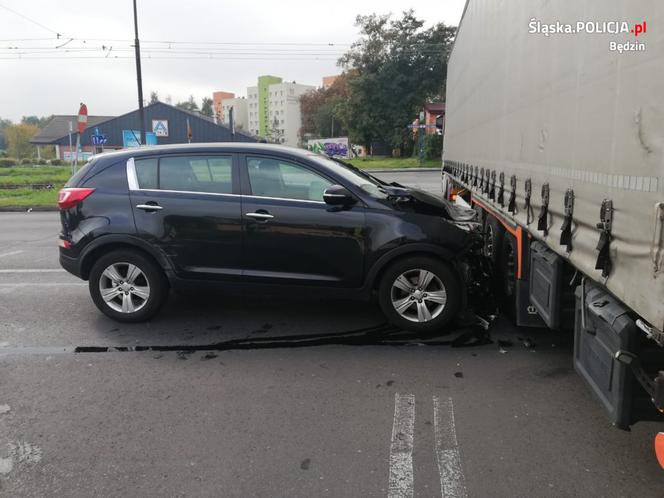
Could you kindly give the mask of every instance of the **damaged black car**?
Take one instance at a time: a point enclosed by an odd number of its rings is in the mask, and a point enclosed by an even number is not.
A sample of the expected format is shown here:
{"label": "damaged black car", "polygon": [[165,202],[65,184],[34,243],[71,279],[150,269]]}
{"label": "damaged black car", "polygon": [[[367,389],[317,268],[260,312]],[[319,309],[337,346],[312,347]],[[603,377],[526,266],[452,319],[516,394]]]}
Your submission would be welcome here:
{"label": "damaged black car", "polygon": [[150,319],[165,302],[171,288],[182,290],[218,287],[231,293],[274,294],[291,300],[305,297],[367,299],[376,297],[386,318],[399,328],[421,332],[439,330],[468,308],[469,293],[478,280],[472,273],[483,240],[474,210],[455,206],[439,196],[397,184],[388,184],[344,162],[299,149],[266,144],[226,143],[147,147],[98,155],[71,179],[59,194],[62,229],[60,236],[60,265],[88,283],[92,300],[103,313],[118,321],[140,321]]}

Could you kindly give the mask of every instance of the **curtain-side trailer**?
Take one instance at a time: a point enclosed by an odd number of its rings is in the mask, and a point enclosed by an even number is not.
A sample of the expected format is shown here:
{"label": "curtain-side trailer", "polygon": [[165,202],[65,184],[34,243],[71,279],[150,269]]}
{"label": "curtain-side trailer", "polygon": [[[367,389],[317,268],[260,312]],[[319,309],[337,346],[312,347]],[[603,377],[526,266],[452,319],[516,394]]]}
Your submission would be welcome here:
{"label": "curtain-side trailer", "polygon": [[[506,308],[513,313],[518,325],[543,325],[556,329],[574,329],[574,366],[604,405],[616,426],[627,427],[639,419],[660,419],[664,410],[664,33],[664,4],[656,0],[622,0],[565,2],[468,0],[448,63],[442,186],[449,196],[458,196],[475,205],[485,225],[485,251],[494,262]],[[664,434],[655,438],[660,464],[664,467]]]}

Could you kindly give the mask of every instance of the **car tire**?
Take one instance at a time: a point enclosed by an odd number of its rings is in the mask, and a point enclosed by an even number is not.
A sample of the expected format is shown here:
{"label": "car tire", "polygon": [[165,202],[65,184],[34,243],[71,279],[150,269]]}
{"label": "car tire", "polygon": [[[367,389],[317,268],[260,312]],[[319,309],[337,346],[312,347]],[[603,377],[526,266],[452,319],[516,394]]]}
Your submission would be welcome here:
{"label": "car tire", "polygon": [[89,290],[93,301],[100,311],[116,321],[125,322],[138,322],[147,320],[155,315],[168,297],[169,287],[168,281],[163,271],[153,260],[137,251],[123,249],[110,252],[100,257],[93,265],[89,277]]}
{"label": "car tire", "polygon": [[[389,322],[400,329],[418,332],[431,332],[440,330],[456,316],[461,304],[461,287],[458,277],[452,269],[442,261],[429,257],[410,257],[401,260],[388,267],[381,279],[378,289],[378,301],[383,312]],[[423,289],[418,287],[421,275],[425,275],[426,285]],[[420,272],[426,272],[432,275],[426,275]]]}

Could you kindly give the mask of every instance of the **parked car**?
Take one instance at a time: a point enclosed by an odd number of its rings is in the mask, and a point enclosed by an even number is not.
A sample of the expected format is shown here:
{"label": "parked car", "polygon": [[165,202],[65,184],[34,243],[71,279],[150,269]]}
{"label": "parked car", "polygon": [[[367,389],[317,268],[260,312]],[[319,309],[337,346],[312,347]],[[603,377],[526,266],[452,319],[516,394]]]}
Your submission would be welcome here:
{"label": "parked car", "polygon": [[473,210],[459,208],[432,194],[384,182],[348,164],[300,149],[262,144],[227,144],[165,146],[127,150],[98,155],[75,174],[60,192],[58,204],[61,212],[60,261],[63,268],[88,282],[92,300],[103,313],[118,321],[142,321],[153,317],[167,298],[170,289],[219,285],[236,292],[271,293],[369,299],[375,294],[388,321],[401,328],[422,331],[436,330],[452,320],[466,302],[467,268],[465,257],[481,239]]}

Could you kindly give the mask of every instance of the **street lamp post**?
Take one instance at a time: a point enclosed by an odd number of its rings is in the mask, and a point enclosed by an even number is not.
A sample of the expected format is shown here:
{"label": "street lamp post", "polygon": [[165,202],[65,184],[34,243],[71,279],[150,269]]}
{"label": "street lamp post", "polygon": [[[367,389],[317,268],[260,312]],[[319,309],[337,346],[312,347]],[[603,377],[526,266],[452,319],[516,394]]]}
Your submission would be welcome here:
{"label": "street lamp post", "polygon": [[146,130],[145,125],[145,118],[143,104],[142,75],[141,69],[140,48],[138,32],[137,13],[137,5],[136,0],[133,0],[134,27],[135,31],[135,54],[137,78],[138,96],[140,123],[140,135],[139,139],[141,145],[145,143]]}

